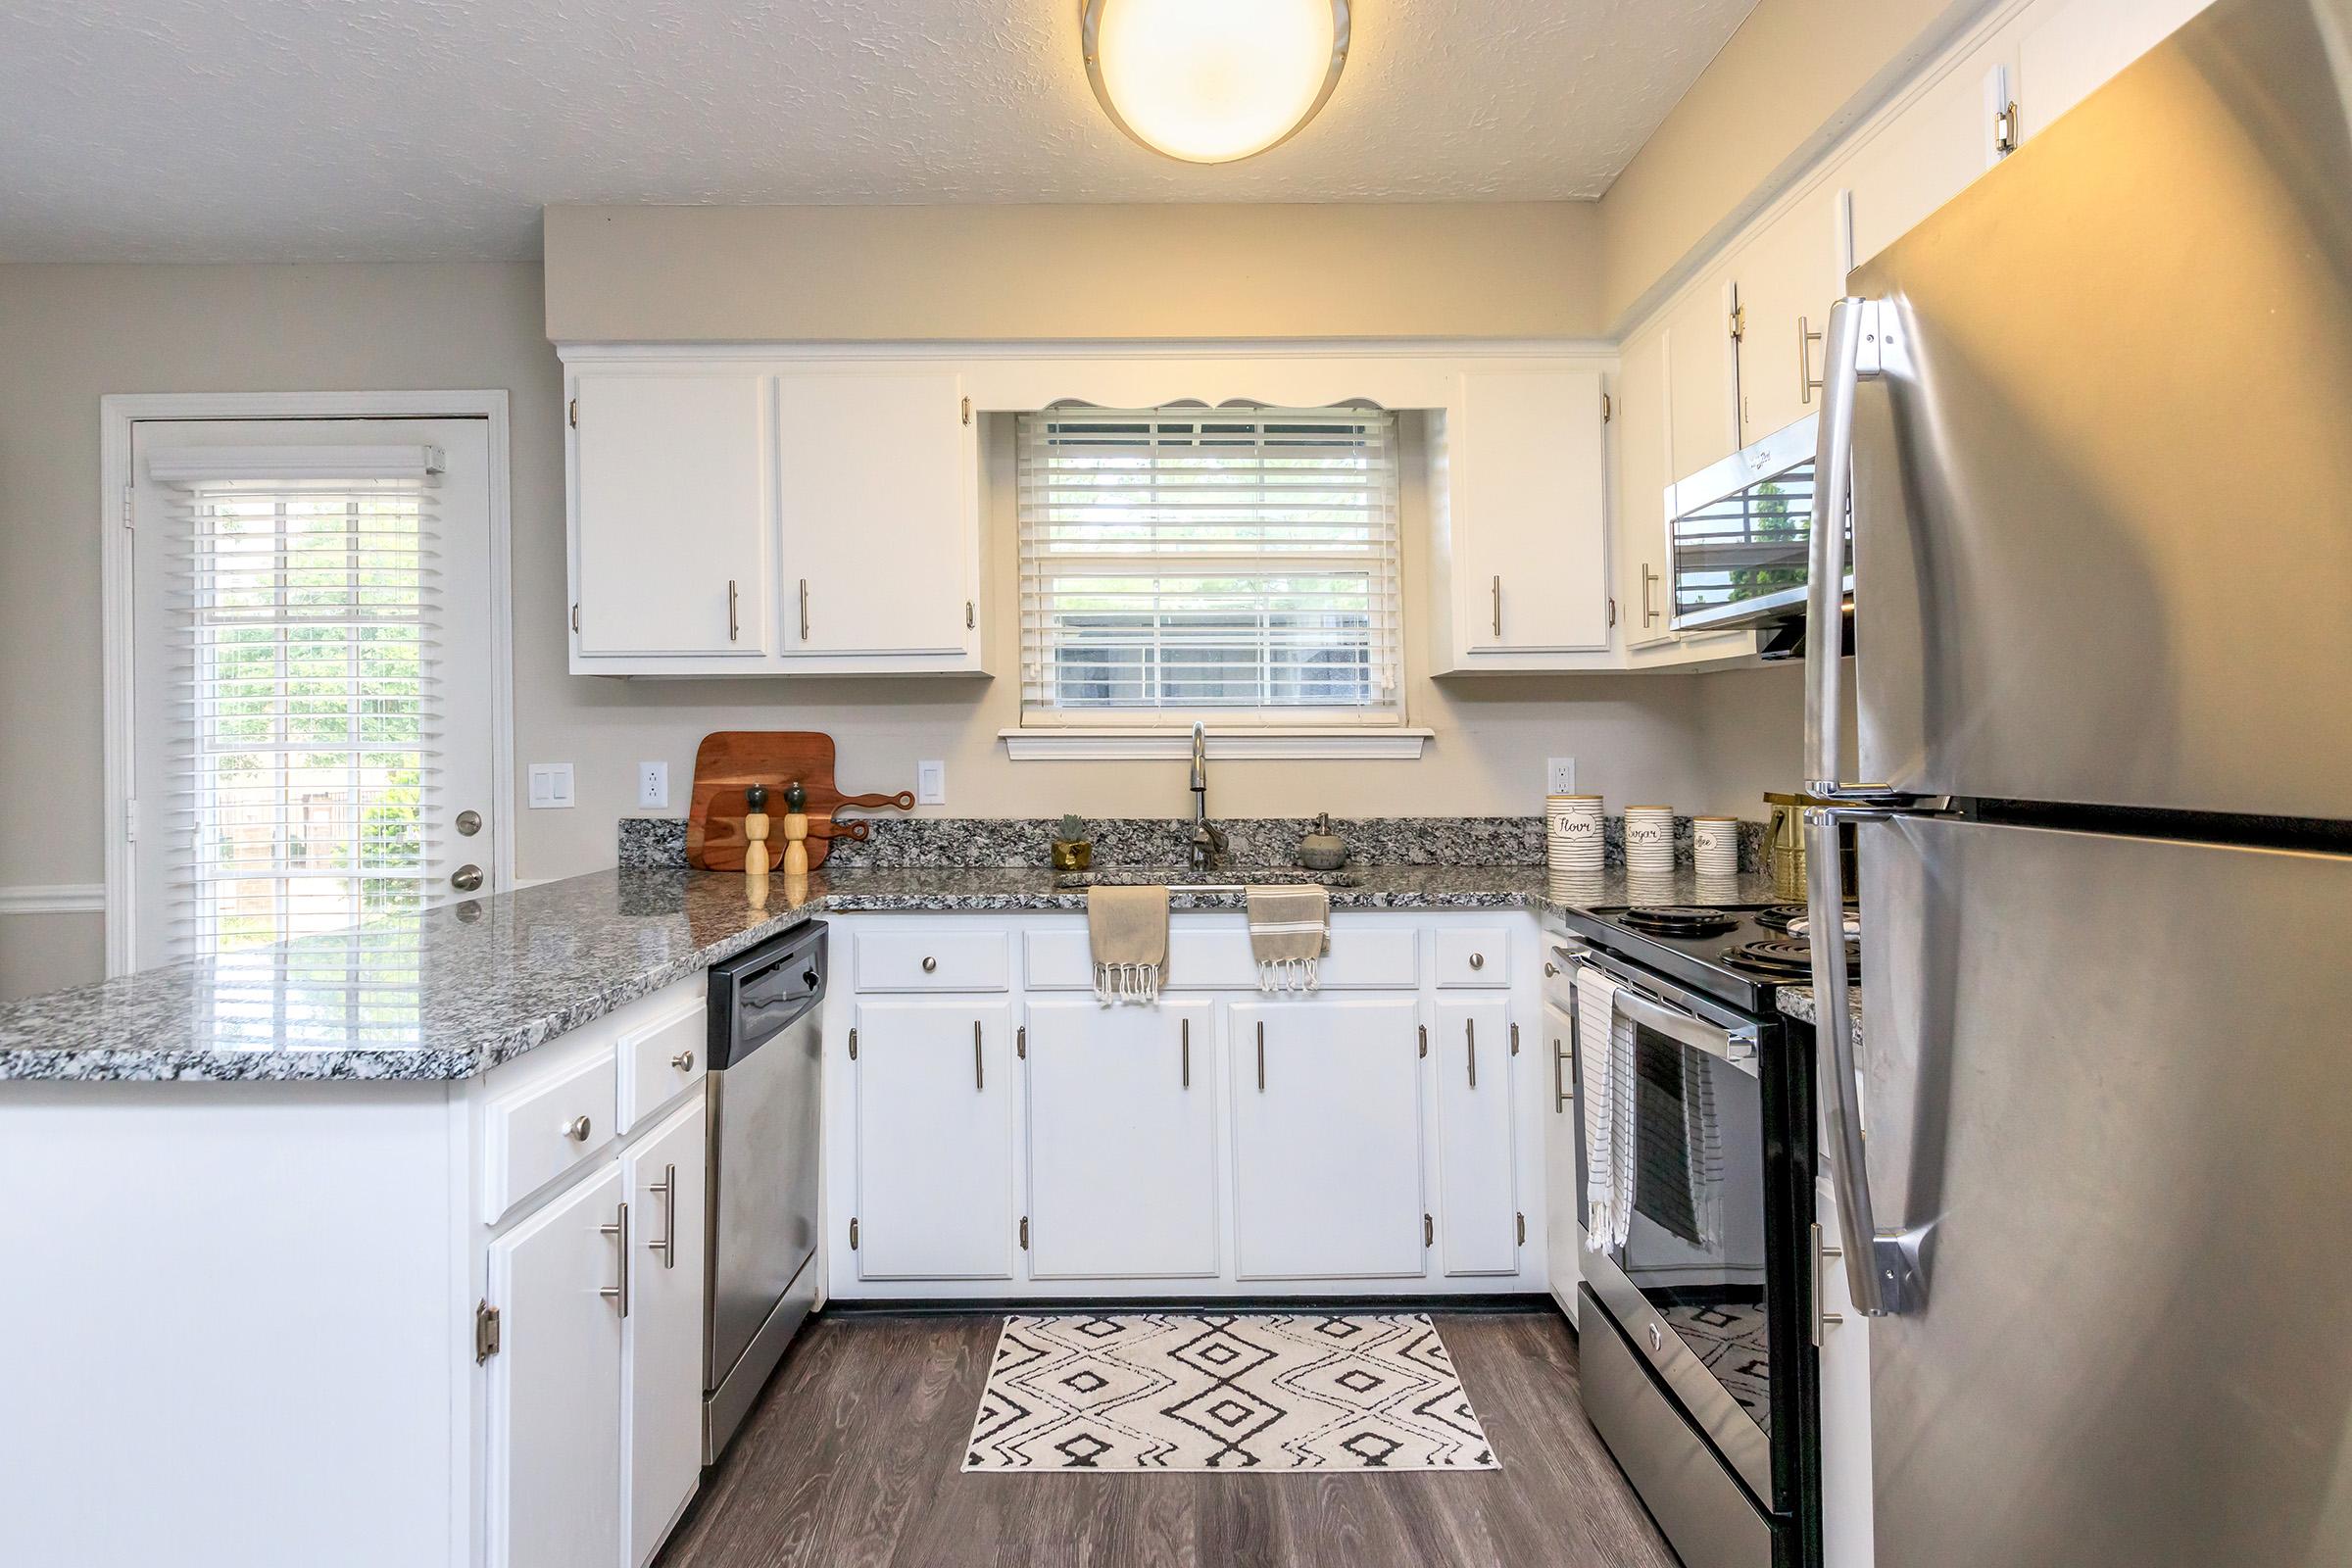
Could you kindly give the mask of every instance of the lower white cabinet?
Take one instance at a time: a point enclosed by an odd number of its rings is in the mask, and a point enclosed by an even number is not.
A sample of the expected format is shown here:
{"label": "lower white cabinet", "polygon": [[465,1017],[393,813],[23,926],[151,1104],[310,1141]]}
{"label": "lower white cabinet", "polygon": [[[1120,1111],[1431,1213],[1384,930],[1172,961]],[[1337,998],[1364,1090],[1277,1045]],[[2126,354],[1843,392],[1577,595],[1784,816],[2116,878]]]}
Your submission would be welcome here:
{"label": "lower white cabinet", "polygon": [[1027,1093],[1031,1275],[1038,1278],[1207,1277],[1218,1272],[1215,1139],[1214,1007],[1204,1001],[1104,1009],[1088,996],[1033,1000],[1027,1008],[1025,1084]]}
{"label": "lower white cabinet", "polygon": [[500,1307],[500,1348],[489,1360],[489,1528],[491,1568],[569,1568],[621,1560],[622,1240],[627,1217],[620,1167],[609,1162],[602,1174],[584,1180],[490,1245],[488,1285]]}
{"label": "lower white cabinet", "polygon": [[623,1533],[628,1544],[627,1568],[645,1568],[699,1485],[702,1454],[702,1398],[707,1191],[707,1112],[699,1094],[631,1149],[621,1163],[630,1215],[630,1295],[623,1332],[625,1368]]}
{"label": "lower white cabinet", "polygon": [[1237,1270],[1241,1279],[1418,1277],[1425,1275],[1430,1217],[1423,1201],[1418,1000],[1412,996],[1239,1004],[1230,1007]]}
{"label": "lower white cabinet", "polygon": [[1440,1209],[1446,1217],[1439,1236],[1442,1266],[1447,1275],[1505,1275],[1517,1272],[1520,1217],[1516,1209],[1510,1091],[1515,1041],[1506,1002],[1498,1000],[1474,1003],[1450,1002],[1438,1004],[1431,1053],[1437,1089]]}
{"label": "lower white cabinet", "polygon": [[1001,998],[858,1002],[851,1043],[856,1107],[857,1184],[852,1240],[859,1279],[1004,1279],[1012,1274],[1014,1143],[1011,1005]]}
{"label": "lower white cabinet", "polygon": [[1572,1015],[1560,1005],[1547,1002],[1544,1009],[1540,1059],[1544,1074],[1544,1132],[1546,1231],[1546,1278],[1551,1295],[1573,1321],[1578,1317],[1577,1294],[1585,1237],[1578,1220],[1581,1180],[1578,1155],[1579,1114],[1574,1054],[1576,1040]]}

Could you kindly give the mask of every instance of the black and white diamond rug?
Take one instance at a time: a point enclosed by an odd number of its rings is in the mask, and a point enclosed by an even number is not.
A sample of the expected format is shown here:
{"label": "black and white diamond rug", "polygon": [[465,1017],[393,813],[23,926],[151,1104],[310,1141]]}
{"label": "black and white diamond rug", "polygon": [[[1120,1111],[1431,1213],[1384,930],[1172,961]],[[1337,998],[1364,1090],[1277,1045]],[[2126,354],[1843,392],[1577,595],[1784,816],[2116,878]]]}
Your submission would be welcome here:
{"label": "black and white diamond rug", "polygon": [[1426,1314],[1154,1313],[1149,1314],[1012,1316],[1005,1321],[967,1447],[965,1471],[1403,1471],[1494,1469],[1497,1463],[1433,1322]]}

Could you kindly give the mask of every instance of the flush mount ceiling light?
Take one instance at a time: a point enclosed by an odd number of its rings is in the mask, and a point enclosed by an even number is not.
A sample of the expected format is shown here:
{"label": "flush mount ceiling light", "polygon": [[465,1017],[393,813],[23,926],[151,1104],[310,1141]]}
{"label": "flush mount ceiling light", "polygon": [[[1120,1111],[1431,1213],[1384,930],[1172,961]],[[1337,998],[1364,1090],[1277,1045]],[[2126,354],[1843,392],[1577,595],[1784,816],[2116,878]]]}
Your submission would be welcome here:
{"label": "flush mount ceiling light", "polygon": [[1337,86],[1349,46],[1349,0],[1083,0],[1082,40],[1087,71],[1096,95],[1112,121],[1139,143],[1170,157],[1204,165],[1236,161],[1264,151],[1295,135],[1322,107]]}

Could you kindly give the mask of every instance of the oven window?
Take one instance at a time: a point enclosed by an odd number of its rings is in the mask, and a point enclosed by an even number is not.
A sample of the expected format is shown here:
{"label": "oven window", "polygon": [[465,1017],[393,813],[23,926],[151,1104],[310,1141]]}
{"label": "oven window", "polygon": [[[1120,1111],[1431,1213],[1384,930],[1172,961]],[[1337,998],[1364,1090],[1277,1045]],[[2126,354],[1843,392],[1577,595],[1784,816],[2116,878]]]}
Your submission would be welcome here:
{"label": "oven window", "polygon": [[1763,1123],[1760,1086],[1754,1076],[1712,1055],[1632,1021],[1633,1206],[1627,1241],[1616,1261],[1631,1281],[1757,1427],[1770,1431],[1770,1348],[1767,1331]]}

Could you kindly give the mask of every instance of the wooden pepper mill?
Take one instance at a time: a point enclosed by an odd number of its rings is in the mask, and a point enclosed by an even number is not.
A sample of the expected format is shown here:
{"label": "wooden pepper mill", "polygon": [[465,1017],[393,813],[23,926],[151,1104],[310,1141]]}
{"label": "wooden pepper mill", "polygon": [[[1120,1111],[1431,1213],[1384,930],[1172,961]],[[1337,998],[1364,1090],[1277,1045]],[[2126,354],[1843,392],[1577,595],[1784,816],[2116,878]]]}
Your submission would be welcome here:
{"label": "wooden pepper mill", "polygon": [[787,877],[806,877],[810,869],[806,843],[809,831],[808,820],[805,810],[807,792],[798,780],[786,786],[784,796],[787,811],[784,820],[785,845],[783,858],[783,870]]}
{"label": "wooden pepper mill", "polygon": [[755,783],[747,789],[747,814],[744,820],[744,831],[747,842],[745,853],[745,870],[747,877],[764,878],[771,867],[767,843],[770,821],[765,809],[767,794],[766,786]]}

